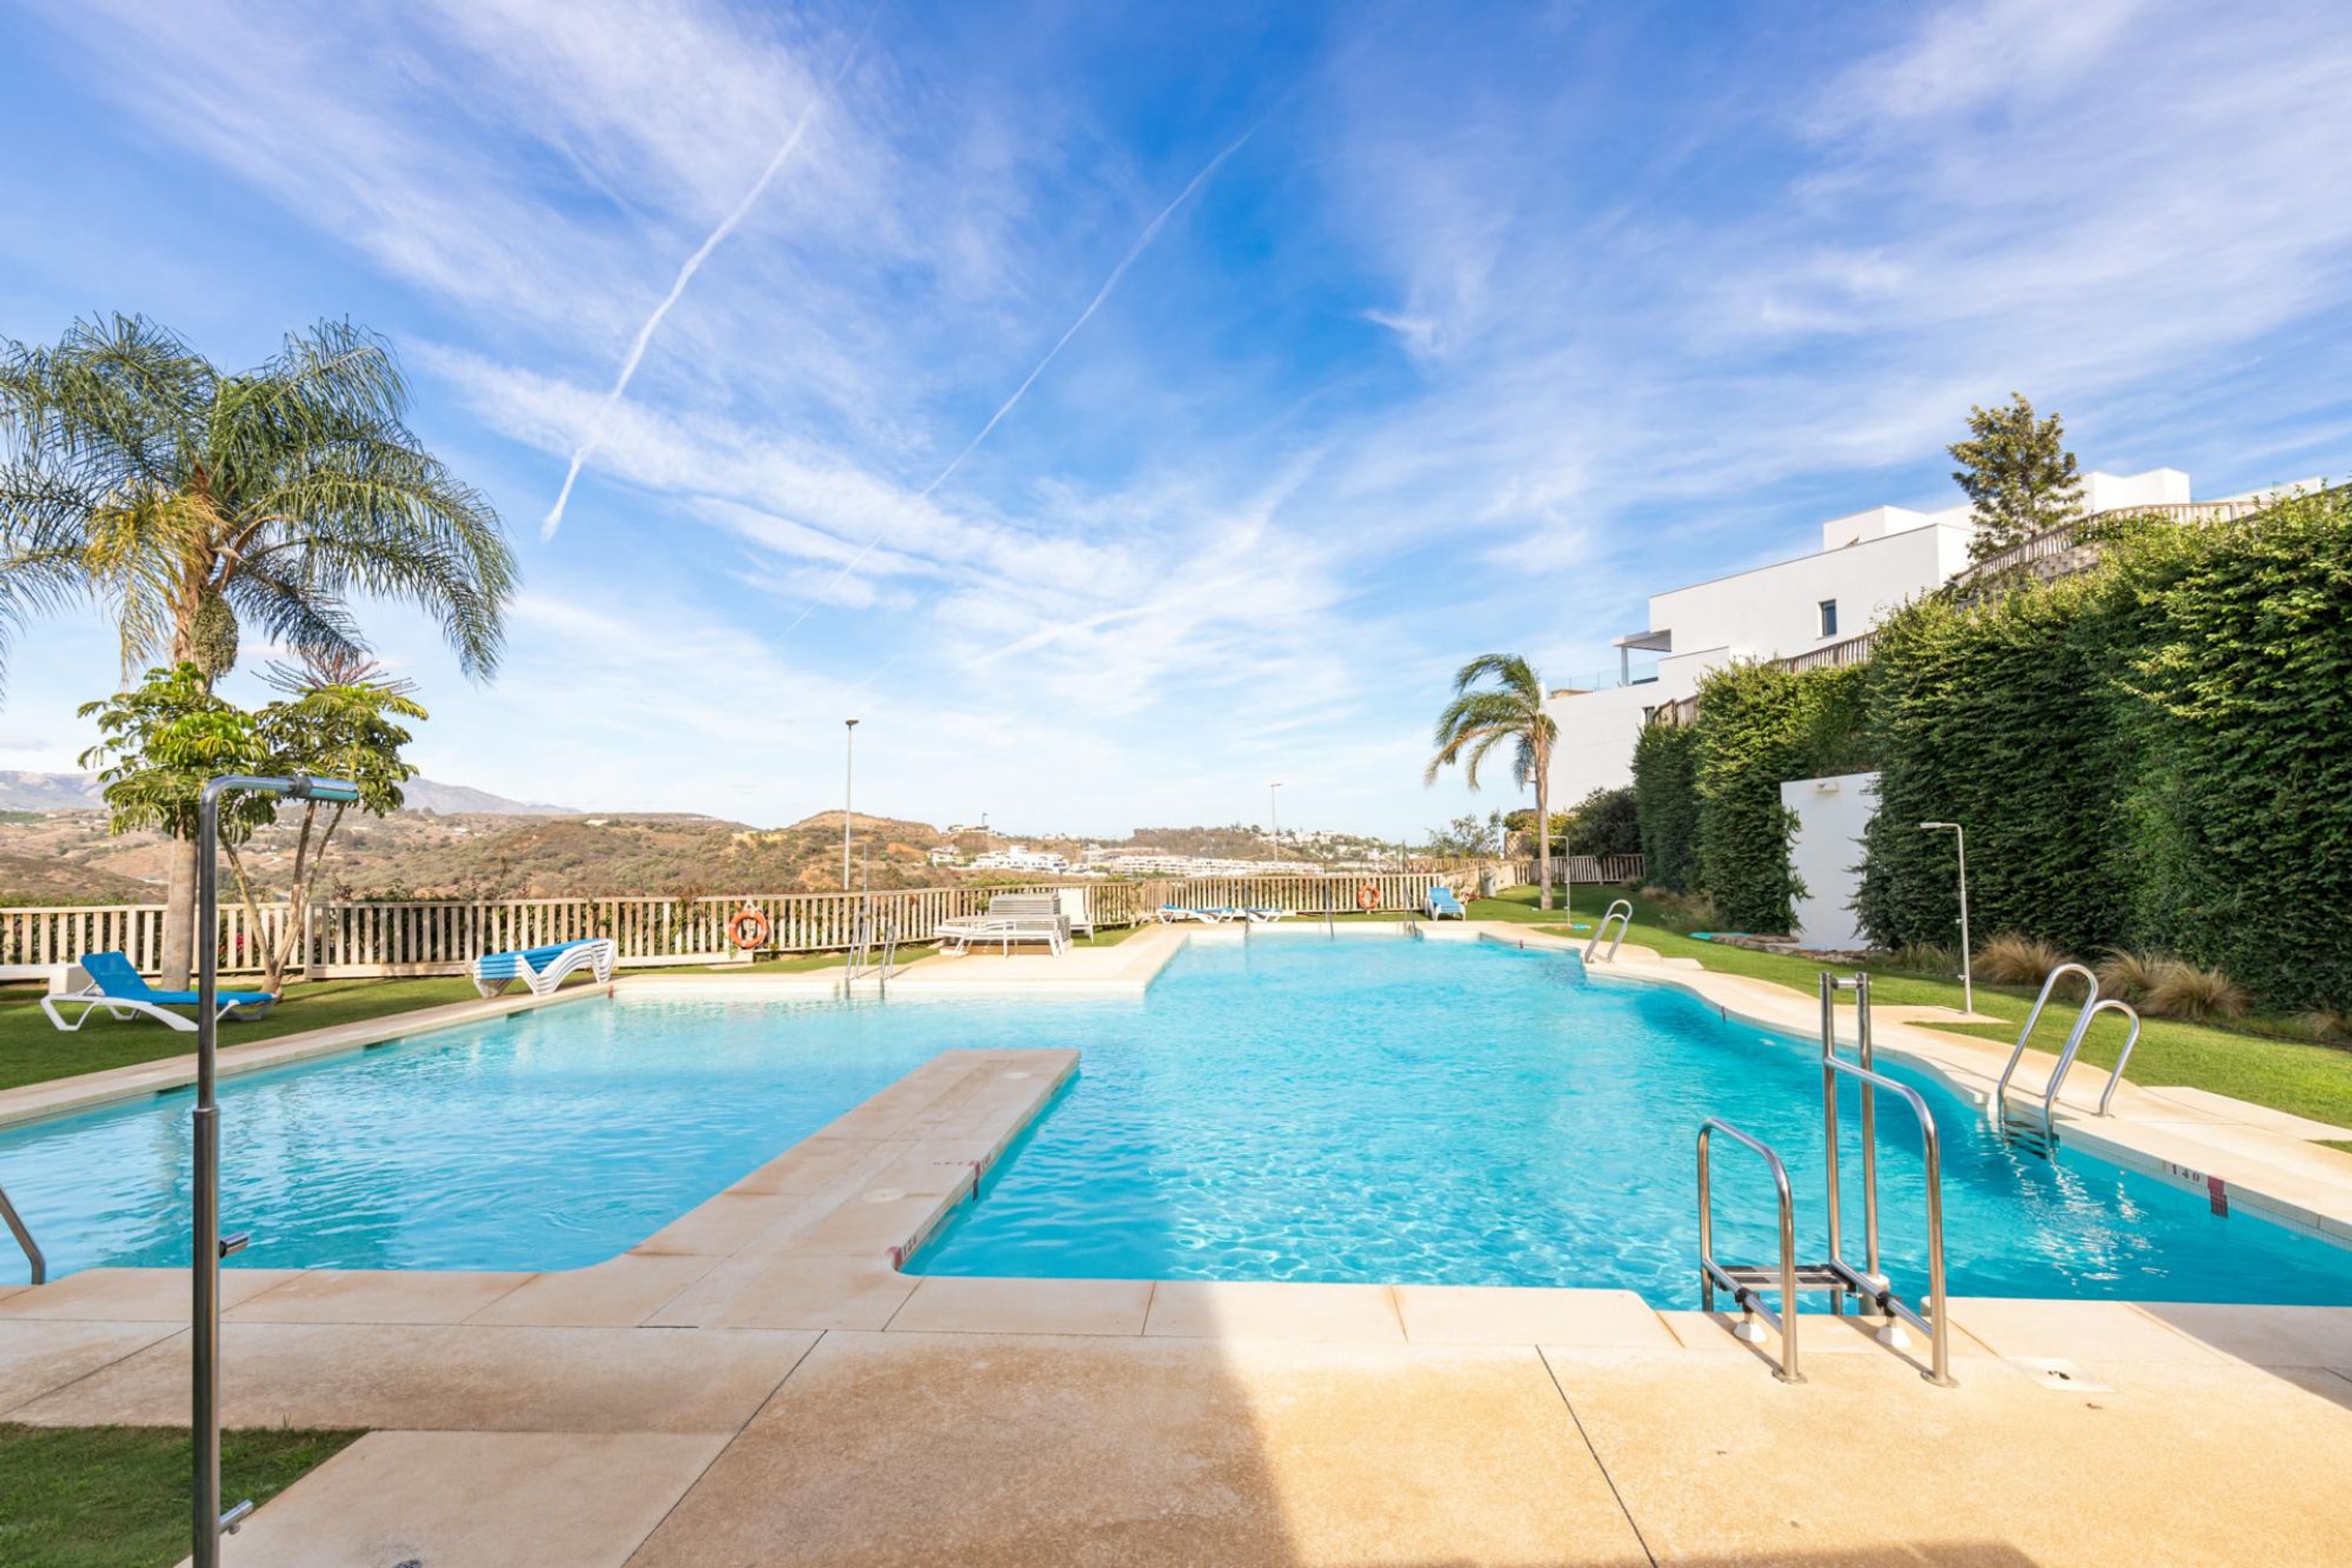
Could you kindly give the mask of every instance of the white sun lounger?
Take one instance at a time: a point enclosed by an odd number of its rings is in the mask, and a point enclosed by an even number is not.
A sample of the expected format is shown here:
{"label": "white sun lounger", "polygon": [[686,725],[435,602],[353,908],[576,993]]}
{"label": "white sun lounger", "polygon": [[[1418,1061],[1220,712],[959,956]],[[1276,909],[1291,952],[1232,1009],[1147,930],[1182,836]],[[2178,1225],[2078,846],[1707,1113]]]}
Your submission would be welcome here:
{"label": "white sun lounger", "polygon": [[[42,996],[39,1005],[57,1029],[76,1033],[94,1012],[102,1010],[118,1022],[139,1016],[151,1017],[179,1032],[195,1032],[196,1021],[166,1009],[198,1005],[198,991],[159,991],[149,987],[123,952],[86,953],[78,963],[87,983],[79,989]],[[278,1000],[270,993],[224,989],[216,992],[216,1018],[257,1016]],[[79,1005],[82,1011],[68,1024],[61,1009]]]}
{"label": "white sun lounger", "polygon": [[985,915],[955,917],[940,921],[933,931],[944,953],[966,953],[974,942],[998,944],[1008,956],[1013,942],[1045,942],[1056,956],[1069,944],[1071,921],[1060,910],[1055,894],[1034,895],[1004,894],[994,896]]}
{"label": "white sun lounger", "polygon": [[584,969],[592,971],[598,984],[611,981],[616,958],[614,943],[608,938],[595,938],[486,955],[476,959],[471,975],[481,996],[490,997],[519,981],[535,994],[550,994],[568,975]]}

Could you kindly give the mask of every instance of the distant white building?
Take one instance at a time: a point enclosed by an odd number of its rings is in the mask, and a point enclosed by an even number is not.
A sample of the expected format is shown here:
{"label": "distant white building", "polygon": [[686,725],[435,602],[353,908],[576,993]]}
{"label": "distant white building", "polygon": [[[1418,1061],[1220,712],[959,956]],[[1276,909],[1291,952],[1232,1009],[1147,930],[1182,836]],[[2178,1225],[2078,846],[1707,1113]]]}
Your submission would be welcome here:
{"label": "distant white building", "polygon": [[970,862],[972,868],[989,870],[1012,870],[1061,874],[1067,872],[1070,865],[1066,856],[1056,852],[1033,850],[1016,844],[1003,850],[992,851],[976,857]]}
{"label": "distant white building", "polygon": [[[1700,582],[1650,597],[1647,626],[1614,639],[1619,665],[1570,681],[1552,692],[1548,709],[1559,729],[1549,791],[1557,810],[1569,807],[1596,788],[1614,788],[1631,782],[1631,757],[1641,730],[1659,707],[1692,697],[1706,673],[1733,662],[1785,658],[1835,644],[1870,629],[1906,602],[1938,588],[1969,564],[1969,545],[1976,531],[1969,504],[1929,513],[1885,505],[1826,521],[1818,552]],[[2173,468],[2159,468],[2135,475],[2084,473],[2082,503],[2085,514],[2191,502],[2189,475]]]}

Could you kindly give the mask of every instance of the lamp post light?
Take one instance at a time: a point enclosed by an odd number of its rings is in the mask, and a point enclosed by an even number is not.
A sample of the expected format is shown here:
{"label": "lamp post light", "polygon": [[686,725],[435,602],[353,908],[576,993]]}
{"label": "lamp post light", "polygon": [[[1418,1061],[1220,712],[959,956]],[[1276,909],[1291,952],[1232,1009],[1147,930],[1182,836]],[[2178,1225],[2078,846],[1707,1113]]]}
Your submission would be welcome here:
{"label": "lamp post light", "polygon": [[1280,782],[1269,784],[1270,818],[1271,834],[1275,860],[1279,861],[1282,853],[1279,835],[1278,816],[1278,790],[1283,786]]}
{"label": "lamp post light", "polygon": [[219,804],[222,795],[236,790],[302,800],[356,803],[360,791],[352,782],[298,775],[289,777],[227,775],[208,780],[200,794],[197,835],[198,864],[195,917],[199,958],[198,969],[196,1104],[192,1118],[193,1148],[192,1326],[193,1568],[218,1568],[221,1534],[234,1531],[254,1506],[242,1500],[224,1515],[220,1508],[219,1434],[219,1276],[222,1260],[247,1245],[244,1234],[223,1239],[219,1233],[219,1129],[215,1090],[219,934],[217,859]]}
{"label": "lamp post light", "polygon": [[1934,831],[1948,830],[1955,833],[1958,866],[1960,943],[1962,952],[1964,994],[1964,1009],[1972,1015],[1972,956],[1969,942],[1965,835],[1961,825],[1950,822],[1927,821],[1918,825],[1921,829]]}
{"label": "lamp post light", "polygon": [[843,833],[842,888],[845,892],[851,890],[851,829],[854,804],[854,730],[860,721],[855,718],[845,719],[845,813]]}

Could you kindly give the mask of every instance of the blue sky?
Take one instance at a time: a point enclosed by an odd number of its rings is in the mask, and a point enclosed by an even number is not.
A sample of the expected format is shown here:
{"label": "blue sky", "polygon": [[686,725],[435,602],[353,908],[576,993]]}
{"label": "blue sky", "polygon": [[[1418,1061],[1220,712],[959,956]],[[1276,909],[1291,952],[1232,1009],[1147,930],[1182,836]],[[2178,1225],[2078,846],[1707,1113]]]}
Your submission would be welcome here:
{"label": "blue sky", "polygon": [[[143,310],[230,364],[264,357],[285,328],[346,313],[394,338],[415,383],[417,429],[501,509],[527,572],[501,679],[477,689],[411,616],[371,610],[367,626],[435,712],[413,753],[431,777],[586,806],[706,810],[765,825],[839,804],[841,718],[860,716],[860,807],[923,818],[1091,830],[1262,816],[1278,778],[1285,820],[1397,836],[1474,803],[1419,779],[1450,669],[1493,647],[1564,673],[1601,664],[1650,592],[1809,548],[1822,519],[1876,503],[1950,504],[1945,446],[1969,405],[2019,390],[2063,412],[2086,466],[2187,468],[2204,495],[2345,468],[2352,433],[2352,17],[2334,5],[787,5],[523,0],[331,5],[33,0],[1,15],[0,335],[50,340],[77,313]],[[112,639],[96,617],[43,624],[19,644],[0,721],[0,768],[64,769],[89,737],[72,710],[116,680]],[[623,397],[614,382],[683,266],[740,212],[656,327]],[[593,446],[553,536],[541,528],[583,445]],[[1497,779],[1475,805],[1521,805]]]}

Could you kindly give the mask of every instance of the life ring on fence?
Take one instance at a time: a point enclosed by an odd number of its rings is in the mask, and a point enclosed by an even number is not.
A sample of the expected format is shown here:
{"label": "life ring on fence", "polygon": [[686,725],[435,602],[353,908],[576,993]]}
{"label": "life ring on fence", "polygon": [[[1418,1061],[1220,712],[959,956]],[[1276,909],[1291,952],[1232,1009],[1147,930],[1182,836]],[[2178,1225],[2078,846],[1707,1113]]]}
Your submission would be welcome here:
{"label": "life ring on fence", "polygon": [[1381,901],[1381,894],[1376,885],[1368,882],[1359,886],[1356,896],[1356,904],[1360,910],[1369,912],[1377,909]]}
{"label": "life ring on fence", "polygon": [[765,946],[771,933],[771,922],[758,909],[748,906],[730,919],[726,928],[730,938],[739,949],[748,952]]}

